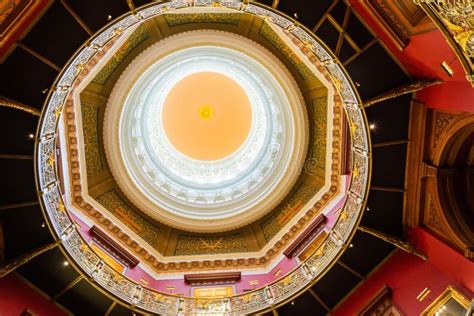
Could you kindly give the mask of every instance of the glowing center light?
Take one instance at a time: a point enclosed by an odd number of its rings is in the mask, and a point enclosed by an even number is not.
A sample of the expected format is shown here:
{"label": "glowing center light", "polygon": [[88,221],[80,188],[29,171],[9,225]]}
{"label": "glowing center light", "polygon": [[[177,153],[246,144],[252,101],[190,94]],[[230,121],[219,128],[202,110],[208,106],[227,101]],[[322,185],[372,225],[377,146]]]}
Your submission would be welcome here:
{"label": "glowing center light", "polygon": [[208,120],[212,118],[214,114],[214,111],[212,106],[205,104],[199,108],[199,114],[200,118],[204,120]]}

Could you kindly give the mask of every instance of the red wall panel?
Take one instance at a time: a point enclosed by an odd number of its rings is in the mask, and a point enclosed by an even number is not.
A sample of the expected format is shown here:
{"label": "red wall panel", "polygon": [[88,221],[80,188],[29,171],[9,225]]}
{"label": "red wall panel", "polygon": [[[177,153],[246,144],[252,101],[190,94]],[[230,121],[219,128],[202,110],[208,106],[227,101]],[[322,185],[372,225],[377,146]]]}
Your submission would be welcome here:
{"label": "red wall panel", "polygon": [[[418,315],[450,285],[452,285],[461,291],[468,297],[474,297],[474,264],[450,248],[422,229],[416,228],[410,232],[410,240],[423,252],[428,255],[428,261],[424,261],[403,251],[399,250],[372,275],[334,311],[333,315],[345,316],[350,315],[355,315],[366,306],[386,284],[392,289],[392,301],[404,315]],[[432,292],[420,303],[416,297],[426,286]]]}
{"label": "red wall panel", "polygon": [[17,316],[27,309],[37,315],[52,316],[62,316],[67,315],[65,312],[52,302],[35,290],[14,274],[10,274],[0,279],[0,316]]}

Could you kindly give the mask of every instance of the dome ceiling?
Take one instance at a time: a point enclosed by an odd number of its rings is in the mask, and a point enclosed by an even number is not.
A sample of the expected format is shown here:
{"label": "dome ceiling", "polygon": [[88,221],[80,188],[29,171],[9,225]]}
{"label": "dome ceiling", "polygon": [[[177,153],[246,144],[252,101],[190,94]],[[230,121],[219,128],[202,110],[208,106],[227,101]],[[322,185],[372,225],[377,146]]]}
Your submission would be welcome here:
{"label": "dome ceiling", "polygon": [[[54,234],[63,241],[61,246],[83,272],[92,276],[100,286],[121,299],[149,312],[192,311],[193,298],[182,299],[162,293],[159,283],[149,287],[139,286],[110,267],[93,247],[88,231],[94,226],[140,260],[141,268],[158,280],[193,271],[213,271],[248,270],[264,275],[283,261],[289,268],[283,278],[247,294],[207,303],[204,311],[244,313],[254,312],[290,298],[320,276],[344,250],[358,223],[365,203],[370,166],[367,124],[353,85],[340,64],[320,41],[290,19],[260,5],[227,0],[218,3],[175,1],[149,5],[110,24],[79,50],[58,78],[40,122],[37,163],[38,187],[42,194],[42,202]],[[301,261],[287,259],[282,252],[318,220],[325,217],[322,238],[317,250]],[[343,174],[344,158],[350,157],[352,173]],[[342,132],[347,121],[350,133],[350,150]]]}
{"label": "dome ceiling", "polygon": [[[134,59],[121,75],[110,96],[105,110],[104,137],[105,152],[111,171],[124,194],[140,209],[156,220],[183,230],[213,232],[237,228],[257,219],[276,206],[288,192],[295,182],[300,172],[307,146],[308,130],[303,98],[290,74],[276,58],[257,44],[233,34],[208,30],[201,30],[174,35],[154,44]],[[165,129],[164,119],[165,103],[174,89],[192,76],[207,74],[211,72],[229,78],[243,87],[244,97],[249,100],[253,118],[247,123],[252,127],[243,138],[238,150],[222,158],[213,160],[197,159],[184,155],[172,145]],[[209,88],[208,95],[202,95],[193,111],[200,121],[210,125],[220,119],[221,113],[218,108],[210,108],[214,117],[203,120],[197,115],[201,106],[210,107],[205,100],[218,99],[219,95]],[[201,128],[200,124],[190,135],[199,135],[208,131],[215,134],[223,134],[218,125]],[[229,113],[228,119],[238,124],[237,120],[231,118],[238,113]],[[205,88],[199,84],[195,87],[203,94]],[[222,90],[224,100],[231,97]],[[206,145],[212,148],[220,148],[216,145]],[[123,107],[114,105],[124,103]]]}

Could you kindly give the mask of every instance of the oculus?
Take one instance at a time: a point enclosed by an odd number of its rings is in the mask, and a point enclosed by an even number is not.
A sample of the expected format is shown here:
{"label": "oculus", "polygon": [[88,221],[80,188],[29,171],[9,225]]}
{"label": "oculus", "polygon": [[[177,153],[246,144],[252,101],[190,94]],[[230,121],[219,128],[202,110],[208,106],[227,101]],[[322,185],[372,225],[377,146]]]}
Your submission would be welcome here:
{"label": "oculus", "polygon": [[[109,98],[104,121],[104,144],[111,171],[124,194],[138,207],[156,220],[180,229],[203,232],[213,232],[237,228],[257,219],[273,208],[284,198],[295,182],[302,168],[308,141],[308,125],[303,98],[297,84],[283,64],[271,53],[253,41],[231,33],[209,30],[198,30],[184,33],[164,39],[148,48],[133,61],[122,74]],[[185,134],[209,134],[207,139],[213,138],[212,133],[227,133],[230,138],[239,129],[244,129],[244,137],[237,135],[241,143],[233,152],[214,160],[196,159],[176,149],[168,136],[182,127],[169,126],[168,120],[178,120],[179,104],[183,93],[194,94],[199,104],[206,99],[213,99],[218,106],[220,95],[205,85],[197,92],[186,82],[203,76],[219,83],[220,88],[228,88],[228,93],[244,100],[233,106],[236,113],[222,113],[232,105],[225,104],[215,111],[213,120],[224,120],[220,124],[209,127],[210,121],[194,125],[195,131],[189,130]],[[187,91],[181,91],[181,97],[176,96],[176,89],[180,90],[187,85]],[[240,121],[232,117],[241,112],[243,116]],[[236,125],[230,131],[226,131],[226,125],[232,124]],[[210,152],[200,147],[204,156]],[[194,122],[190,121],[187,127],[193,127]],[[245,134],[246,124],[250,130]],[[198,136],[195,141],[203,142]],[[215,152],[217,146],[210,146]]]}

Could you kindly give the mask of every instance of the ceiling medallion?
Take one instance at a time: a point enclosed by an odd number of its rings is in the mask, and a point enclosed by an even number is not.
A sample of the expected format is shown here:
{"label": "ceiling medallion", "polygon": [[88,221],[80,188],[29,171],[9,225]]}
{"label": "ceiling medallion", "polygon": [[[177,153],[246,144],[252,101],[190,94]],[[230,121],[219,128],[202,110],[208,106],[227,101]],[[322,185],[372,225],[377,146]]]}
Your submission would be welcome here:
{"label": "ceiling medallion", "polygon": [[[366,202],[370,169],[370,143],[365,115],[355,88],[340,63],[312,33],[290,18],[259,3],[245,3],[235,0],[177,0],[147,5],[112,22],[81,47],[61,72],[49,94],[38,129],[35,161],[36,181],[42,207],[54,236],[61,241],[61,248],[80,271],[122,302],[146,313],[163,314],[252,314],[282,304],[316,282],[338,258],[349,243],[359,222]],[[101,62],[139,26],[148,20],[171,13],[185,12],[194,14],[225,13],[245,14],[262,20],[290,38],[307,58],[316,64],[319,71],[326,73],[336,100],[342,103],[350,128],[350,145],[351,172],[344,192],[345,199],[325,230],[327,236],[316,251],[281,277],[254,290],[222,299],[197,299],[172,295],[152,286],[141,285],[111,267],[94,252],[76,224],[72,210],[83,202],[83,198],[73,192],[86,181],[61,170],[79,169],[83,154],[80,139],[69,138],[70,154],[63,149],[66,134],[75,132],[65,128],[65,122],[81,114],[65,108],[80,101],[78,94],[92,75],[96,74],[102,66]],[[308,141],[307,120],[303,99],[298,86],[285,66],[262,48],[257,55],[253,41],[223,32],[201,30],[178,34],[151,46],[135,58],[116,83],[109,98],[104,119],[104,144],[111,171],[124,194],[147,215],[172,226],[195,231],[215,231],[233,229],[259,218],[281,201],[292,187],[302,170]],[[194,156],[177,149],[166,130],[166,100],[170,91],[185,78],[203,72],[217,73],[228,77],[241,86],[248,98],[251,112],[248,116],[249,132],[235,142],[235,149],[220,155]],[[219,103],[199,101],[189,116],[206,125],[220,118]],[[99,215],[94,204],[86,204],[89,213]],[[219,239],[210,245],[221,245]]]}
{"label": "ceiling medallion", "polygon": [[214,114],[214,111],[212,106],[206,104],[206,105],[201,106],[199,109],[199,114],[200,118],[204,120],[208,120],[212,118]]}

